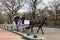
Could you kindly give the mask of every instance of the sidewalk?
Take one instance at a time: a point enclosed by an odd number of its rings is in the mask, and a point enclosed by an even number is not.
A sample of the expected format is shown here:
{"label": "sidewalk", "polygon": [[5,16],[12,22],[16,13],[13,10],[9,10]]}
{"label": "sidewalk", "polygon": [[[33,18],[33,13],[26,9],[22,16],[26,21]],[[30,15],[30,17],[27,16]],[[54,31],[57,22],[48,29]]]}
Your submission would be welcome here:
{"label": "sidewalk", "polygon": [[13,33],[0,28],[0,40],[25,40],[21,37],[23,36],[18,35]]}

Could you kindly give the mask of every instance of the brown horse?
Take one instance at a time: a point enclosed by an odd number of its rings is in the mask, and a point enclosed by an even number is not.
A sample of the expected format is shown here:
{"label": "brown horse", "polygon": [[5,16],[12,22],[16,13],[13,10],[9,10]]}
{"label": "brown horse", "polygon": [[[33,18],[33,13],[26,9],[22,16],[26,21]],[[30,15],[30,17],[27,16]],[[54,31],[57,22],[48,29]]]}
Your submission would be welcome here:
{"label": "brown horse", "polygon": [[31,32],[33,32],[33,28],[36,27],[38,27],[37,34],[41,28],[42,34],[44,34],[42,27],[45,23],[46,24],[47,19],[45,18],[43,19],[41,20],[43,21],[37,21],[39,22],[33,21],[30,22],[30,26],[28,27],[26,27],[26,29],[30,29],[31,27]]}

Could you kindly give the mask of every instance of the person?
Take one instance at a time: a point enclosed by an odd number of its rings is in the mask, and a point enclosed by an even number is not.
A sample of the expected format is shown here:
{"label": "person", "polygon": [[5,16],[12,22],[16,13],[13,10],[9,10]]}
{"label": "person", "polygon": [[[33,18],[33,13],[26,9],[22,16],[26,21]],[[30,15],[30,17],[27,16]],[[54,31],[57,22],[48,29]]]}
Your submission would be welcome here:
{"label": "person", "polygon": [[22,18],[21,19],[23,25],[24,23],[25,18],[26,19],[24,14]]}
{"label": "person", "polygon": [[18,25],[19,27],[18,21],[19,23],[20,17],[18,16],[14,16],[13,19],[15,25],[17,29],[18,32]]}

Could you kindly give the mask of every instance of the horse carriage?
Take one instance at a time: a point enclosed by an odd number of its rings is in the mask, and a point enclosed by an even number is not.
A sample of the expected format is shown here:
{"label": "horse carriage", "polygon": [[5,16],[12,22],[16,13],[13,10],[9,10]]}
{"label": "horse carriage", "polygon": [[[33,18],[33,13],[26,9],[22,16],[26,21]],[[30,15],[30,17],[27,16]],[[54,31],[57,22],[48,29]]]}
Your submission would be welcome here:
{"label": "horse carriage", "polygon": [[45,23],[46,25],[46,20],[48,19],[44,18],[44,20],[43,18],[41,22],[41,20],[37,21],[36,21],[24,20],[24,24],[22,24],[22,22],[19,18],[18,25],[17,27],[16,24],[13,22],[13,26],[14,24],[16,29],[17,28],[17,31],[20,25],[20,27],[23,26],[23,30],[26,29],[31,29],[32,34],[33,33],[33,29],[34,27],[38,27],[37,34],[41,28],[42,34],[44,34],[42,27]]}
{"label": "horse carriage", "polygon": [[22,23],[22,21],[20,17],[15,17],[14,19],[17,21],[13,21],[13,26],[14,30],[17,30],[17,32],[19,28],[22,29],[23,27],[23,29],[28,26],[29,26],[29,22],[31,21],[27,20],[24,20],[24,23]]}

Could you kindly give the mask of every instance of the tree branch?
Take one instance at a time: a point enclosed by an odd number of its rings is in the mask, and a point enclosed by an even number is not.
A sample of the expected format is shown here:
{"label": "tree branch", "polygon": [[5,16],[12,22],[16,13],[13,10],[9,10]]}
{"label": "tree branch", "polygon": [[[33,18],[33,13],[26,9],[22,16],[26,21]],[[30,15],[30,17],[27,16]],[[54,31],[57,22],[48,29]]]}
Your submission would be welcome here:
{"label": "tree branch", "polygon": [[44,0],[41,0],[37,2],[36,5],[42,2]]}

